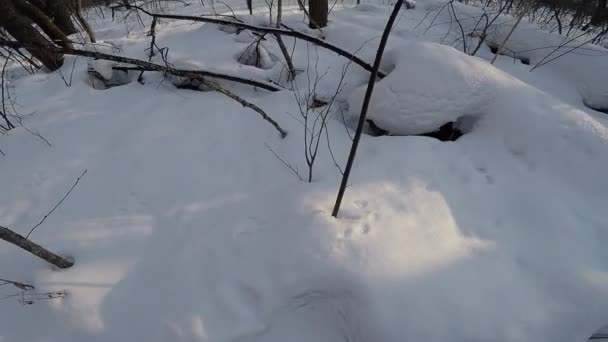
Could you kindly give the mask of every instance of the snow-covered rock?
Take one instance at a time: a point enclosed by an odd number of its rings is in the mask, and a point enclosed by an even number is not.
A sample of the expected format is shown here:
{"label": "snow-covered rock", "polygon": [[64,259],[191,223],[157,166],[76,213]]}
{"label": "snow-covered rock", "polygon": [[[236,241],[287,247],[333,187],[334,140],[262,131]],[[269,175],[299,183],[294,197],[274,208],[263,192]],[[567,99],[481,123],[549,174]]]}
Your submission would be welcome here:
{"label": "snow-covered rock", "polygon": [[[491,101],[495,93],[494,77],[505,77],[502,73],[483,60],[464,54],[451,47],[427,42],[412,42],[404,46],[387,52],[384,58],[385,70],[395,68],[392,72],[375,86],[367,117],[379,127],[395,135],[421,134],[435,131],[448,122],[454,122],[460,118],[483,115],[485,106]],[[354,91],[349,98],[350,114],[354,116],[359,115],[367,85],[364,85]]]}

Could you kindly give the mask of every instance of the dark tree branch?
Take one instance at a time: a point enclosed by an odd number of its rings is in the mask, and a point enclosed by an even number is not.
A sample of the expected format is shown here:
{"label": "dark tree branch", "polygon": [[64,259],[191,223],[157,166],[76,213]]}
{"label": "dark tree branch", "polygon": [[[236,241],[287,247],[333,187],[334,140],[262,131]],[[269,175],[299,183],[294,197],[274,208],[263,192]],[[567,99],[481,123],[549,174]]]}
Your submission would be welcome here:
{"label": "dark tree branch", "polygon": [[384,30],[377,52],[372,73],[369,80],[360,115],[358,125],[344,173],[339,190],[338,194],[332,214],[333,217],[337,218],[345,191],[348,183],[348,179],[353,165],[361,135],[362,135],[367,113],[376,81],[376,77],[380,66],[386,45],[396,18],[403,4],[404,0],[397,0],[395,5]]}
{"label": "dark tree branch", "polygon": [[4,240],[17,246],[42,259],[62,269],[73,267],[74,262],[66,258],[60,256],[49,251],[43,247],[31,241],[7,228],[0,225],[0,239]]}
{"label": "dark tree branch", "polygon": [[[304,40],[329,50],[352,61],[368,71],[372,72],[374,67],[353,54],[320,38],[295,30],[283,25],[281,25],[285,28],[263,27],[230,20],[208,17],[201,17],[181,15],[161,14],[152,13],[139,7],[131,6],[152,17],[164,19],[183,20],[208,23],[231,26],[256,32],[275,35],[288,36]],[[387,75],[378,70],[377,77],[382,78]]]}
{"label": "dark tree branch", "polygon": [[[202,70],[188,70],[180,69],[132,58],[102,53],[100,52],[77,49],[73,48],[58,48],[58,51],[67,55],[81,56],[106,60],[122,63],[136,65],[136,67],[114,67],[118,70],[128,70],[151,71],[164,72],[175,76],[186,77],[197,77],[201,76],[227,80],[257,87],[271,91],[279,91],[284,89],[269,82],[259,81],[213,72]],[[24,44],[16,41],[8,41],[0,38],[0,46],[3,46],[15,49],[25,48]],[[38,47],[27,47],[34,50]]]}
{"label": "dark tree branch", "polygon": [[282,139],[287,136],[287,132],[281,128],[279,124],[266,114],[262,109],[255,105],[247,101],[235,94],[209,81],[202,77],[200,77],[201,82],[206,86],[240,103],[244,107],[250,108],[258,113],[261,117],[272,125],[280,134]]}

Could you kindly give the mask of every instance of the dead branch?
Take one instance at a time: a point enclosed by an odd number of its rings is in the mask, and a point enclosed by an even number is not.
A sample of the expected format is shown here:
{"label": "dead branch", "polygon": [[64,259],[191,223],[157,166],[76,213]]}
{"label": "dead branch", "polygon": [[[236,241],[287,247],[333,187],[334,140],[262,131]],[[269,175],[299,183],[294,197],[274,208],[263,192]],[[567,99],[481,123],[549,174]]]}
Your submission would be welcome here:
{"label": "dead branch", "polygon": [[32,285],[26,284],[21,282],[13,281],[5,279],[0,278],[0,286],[6,285],[9,284],[14,286],[19,289],[26,291],[30,290],[34,290],[36,288]]}
{"label": "dead branch", "polygon": [[345,191],[348,183],[348,179],[352,168],[361,136],[363,132],[363,128],[365,124],[367,113],[376,81],[376,74],[379,69],[387,42],[391,32],[394,23],[401,7],[402,7],[404,0],[398,0],[395,4],[392,12],[385,27],[377,52],[374,63],[374,68],[370,77],[367,88],[362,107],[356,132],[346,166],[334,207],[332,213],[333,218],[337,218]]}
{"label": "dead branch", "polygon": [[[287,78],[289,82],[294,79],[296,75],[295,67],[294,67],[292,59],[286,46],[280,34],[275,34],[274,36],[276,39],[286,62],[288,70],[288,76]],[[279,28],[281,27],[282,13],[282,0],[278,0],[277,5],[277,12],[276,27]]]}
{"label": "dead branch", "polygon": [[199,80],[206,86],[240,103],[244,107],[250,108],[260,114],[262,118],[271,124],[280,134],[283,139],[287,136],[287,132],[281,128],[279,124],[270,117],[260,108],[254,104],[247,101],[235,94],[231,92],[226,89],[221,87],[214,83],[207,80],[203,77],[200,77]]}
{"label": "dead branch", "polygon": [[523,11],[522,10],[522,14],[519,15],[515,23],[502,42],[498,48],[496,53],[492,59],[490,64],[494,64],[500,53],[502,53],[503,49],[505,46],[507,42],[525,15]]}
{"label": "dead branch", "polygon": [[81,179],[87,172],[86,168],[83,173],[77,178],[75,182],[68,191],[54,207],[42,218],[40,222],[30,229],[29,233],[27,234],[25,238],[28,239],[34,231],[37,228],[60,206],[71,193],[78,184]]}
{"label": "dead branch", "polygon": [[17,246],[42,259],[62,269],[73,267],[74,262],[68,259],[53,253],[41,246],[3,226],[0,226],[0,239],[4,240]]}
{"label": "dead branch", "polygon": [[295,167],[286,161],[273,150],[269,145],[265,143],[265,145],[270,152],[284,165],[293,172],[300,181],[304,181],[303,177],[300,175],[297,166],[295,166]]}
{"label": "dead branch", "polygon": [[[128,70],[151,71],[164,72],[175,76],[186,77],[197,77],[202,76],[222,79],[253,86],[272,91],[279,91],[284,89],[269,82],[260,81],[242,78],[237,76],[228,75],[204,70],[194,70],[178,69],[168,66],[145,61],[133,58],[114,55],[93,51],[70,48],[57,48],[62,53],[68,55],[81,56],[135,65],[137,67],[115,67],[116,70]],[[10,47],[16,49],[26,48],[23,44],[19,42],[0,39],[0,46]],[[31,46],[27,48],[37,48]]]}
{"label": "dead branch", "polygon": [[[283,28],[263,27],[230,20],[210,17],[200,17],[183,15],[161,14],[152,13],[142,8],[133,6],[133,7],[150,16],[162,19],[183,20],[208,23],[231,26],[242,29],[246,29],[255,32],[292,37],[307,41],[314,44],[329,50],[352,61],[360,66],[367,71],[372,72],[374,67],[353,54],[320,38],[292,29],[283,24],[282,25]],[[384,78],[386,74],[378,70],[378,78]]]}

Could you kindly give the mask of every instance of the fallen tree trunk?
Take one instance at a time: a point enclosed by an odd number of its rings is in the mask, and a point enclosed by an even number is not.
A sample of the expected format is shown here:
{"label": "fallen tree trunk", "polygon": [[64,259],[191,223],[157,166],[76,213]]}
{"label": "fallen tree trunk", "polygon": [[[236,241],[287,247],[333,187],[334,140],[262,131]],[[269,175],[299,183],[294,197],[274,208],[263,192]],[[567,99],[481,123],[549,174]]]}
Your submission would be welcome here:
{"label": "fallen tree trunk", "polygon": [[20,235],[5,227],[0,226],[0,239],[4,240],[17,246],[42,259],[62,269],[73,267],[74,262],[49,251],[43,247]]}

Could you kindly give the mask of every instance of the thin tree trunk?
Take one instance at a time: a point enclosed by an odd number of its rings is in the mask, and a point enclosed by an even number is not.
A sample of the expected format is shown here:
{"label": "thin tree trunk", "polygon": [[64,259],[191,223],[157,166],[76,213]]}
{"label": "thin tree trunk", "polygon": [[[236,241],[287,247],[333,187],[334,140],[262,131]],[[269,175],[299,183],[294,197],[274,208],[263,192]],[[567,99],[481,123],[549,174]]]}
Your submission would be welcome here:
{"label": "thin tree trunk", "polygon": [[74,262],[51,252],[39,245],[14,232],[7,228],[0,226],[0,239],[4,240],[17,246],[46,261],[62,269],[73,267]]}
{"label": "thin tree trunk", "polygon": [[394,23],[401,7],[402,7],[404,0],[397,0],[395,5],[384,30],[377,52],[375,59],[372,73],[371,73],[364,99],[362,106],[356,133],[354,137],[350,152],[334,207],[332,214],[333,217],[337,218],[348,181],[349,176],[353,165],[360,139],[366,119],[367,113],[373,92],[376,80],[386,45]]}
{"label": "thin tree trunk", "polygon": [[515,30],[525,15],[523,11],[522,11],[517,20],[501,44],[498,48],[496,53],[492,60],[491,59],[491,64],[494,64],[499,55],[500,54],[501,54],[507,42],[510,38],[512,34]]}
{"label": "thin tree trunk", "polygon": [[329,12],[328,0],[309,0],[309,5],[310,21],[309,26],[312,28],[322,28],[327,26],[328,20],[328,10]]}
{"label": "thin tree trunk", "polygon": [[[290,81],[295,78],[295,70],[292,59],[286,46],[282,38],[279,34],[274,34],[286,62],[288,70],[288,80]],[[276,27],[281,29],[282,11],[282,0],[277,0],[277,12]]]}
{"label": "thin tree trunk", "polygon": [[95,36],[94,31],[89,24],[82,14],[82,5],[81,0],[67,0],[72,2],[72,6],[70,8],[71,12],[73,13],[77,20],[89,37],[89,38],[92,43],[96,43],[96,39]]}

